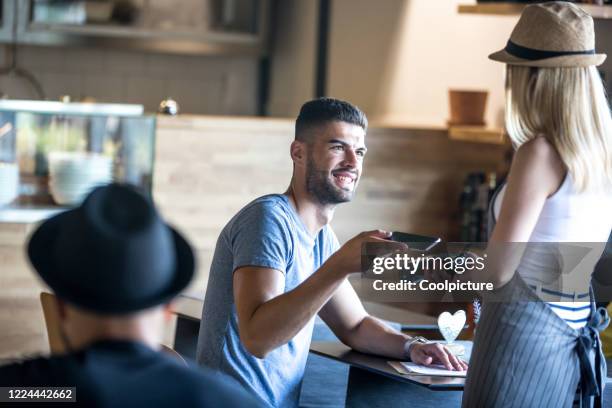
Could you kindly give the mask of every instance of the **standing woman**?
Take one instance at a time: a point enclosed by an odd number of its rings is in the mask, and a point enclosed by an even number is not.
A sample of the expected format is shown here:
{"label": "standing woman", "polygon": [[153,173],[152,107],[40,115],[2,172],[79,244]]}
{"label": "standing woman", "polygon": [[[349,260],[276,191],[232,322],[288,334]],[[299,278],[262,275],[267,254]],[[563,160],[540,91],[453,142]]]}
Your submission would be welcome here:
{"label": "standing woman", "polygon": [[[488,248],[524,242],[605,242],[612,228],[612,121],[602,82],[595,67],[605,60],[605,55],[595,53],[593,19],[576,5],[566,2],[550,2],[526,6],[504,50],[492,54],[490,58],[507,64],[506,89],[506,128],[516,150],[507,182],[493,199],[490,212],[494,225]],[[476,336],[463,398],[463,407],[571,407],[577,394],[583,407],[596,405],[603,390],[602,380],[605,376],[605,362],[601,358],[598,331],[607,324],[607,315],[594,308],[593,300],[589,298],[590,275],[570,294],[538,277],[540,272],[552,267],[548,257],[528,250],[536,245],[529,245],[522,257],[492,272],[499,291],[510,290],[524,301],[485,303]],[[591,272],[601,253],[592,253],[585,267]],[[552,295],[570,302],[550,302]]]}

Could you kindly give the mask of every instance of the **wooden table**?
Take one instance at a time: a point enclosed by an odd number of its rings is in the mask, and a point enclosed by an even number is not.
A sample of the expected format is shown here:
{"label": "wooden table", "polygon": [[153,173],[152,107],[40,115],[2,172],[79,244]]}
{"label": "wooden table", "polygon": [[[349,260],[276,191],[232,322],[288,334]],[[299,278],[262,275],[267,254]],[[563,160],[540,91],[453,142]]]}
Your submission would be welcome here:
{"label": "wooden table", "polygon": [[[314,354],[350,365],[346,402],[346,407],[399,407],[403,406],[436,407],[460,406],[463,387],[465,382],[465,378],[449,377],[439,377],[408,375],[402,375],[388,364],[388,359],[380,357],[357,352],[338,342],[312,342],[310,350]],[[466,347],[468,355],[471,350],[471,342],[459,342]]]}

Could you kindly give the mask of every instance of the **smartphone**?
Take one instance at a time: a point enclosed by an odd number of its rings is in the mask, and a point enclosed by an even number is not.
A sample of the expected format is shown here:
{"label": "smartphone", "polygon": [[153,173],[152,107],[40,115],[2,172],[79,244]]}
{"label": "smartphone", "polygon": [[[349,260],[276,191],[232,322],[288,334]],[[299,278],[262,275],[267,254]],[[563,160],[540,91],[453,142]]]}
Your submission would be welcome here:
{"label": "smartphone", "polygon": [[428,251],[435,247],[439,243],[441,242],[441,238],[436,237],[432,237],[408,233],[393,231],[390,240],[406,243],[411,249],[414,249],[424,251]]}

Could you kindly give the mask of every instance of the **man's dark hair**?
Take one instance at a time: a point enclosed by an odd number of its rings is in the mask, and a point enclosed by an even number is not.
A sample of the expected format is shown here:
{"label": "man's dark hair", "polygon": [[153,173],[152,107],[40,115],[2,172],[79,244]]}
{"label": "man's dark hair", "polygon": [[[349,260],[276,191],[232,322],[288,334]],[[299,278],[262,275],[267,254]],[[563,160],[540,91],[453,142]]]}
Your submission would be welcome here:
{"label": "man's dark hair", "polygon": [[295,139],[301,141],[306,142],[310,141],[310,129],[315,126],[335,121],[345,122],[351,124],[359,126],[366,131],[368,123],[366,116],[359,108],[345,101],[333,98],[323,97],[306,102],[301,108],[295,124]]}

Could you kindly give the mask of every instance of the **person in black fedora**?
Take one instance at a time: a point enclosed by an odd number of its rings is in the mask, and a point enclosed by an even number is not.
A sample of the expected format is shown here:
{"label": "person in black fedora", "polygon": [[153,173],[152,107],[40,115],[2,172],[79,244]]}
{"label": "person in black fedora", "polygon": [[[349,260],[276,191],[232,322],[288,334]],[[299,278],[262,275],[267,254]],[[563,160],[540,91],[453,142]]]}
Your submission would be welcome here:
{"label": "person in black fedora", "polygon": [[76,405],[103,407],[186,406],[201,407],[234,406],[257,406],[258,402],[228,378],[184,363],[178,359],[159,351],[164,322],[169,315],[169,302],[188,285],[194,274],[195,265],[193,251],[181,234],[164,223],[151,201],[131,186],[112,184],[94,189],[79,207],[62,213],[47,220],[32,234],[27,247],[27,254],[35,270],[56,295],[58,300],[62,337],[68,352],[63,355],[32,359],[0,368],[0,387],[75,387]]}

